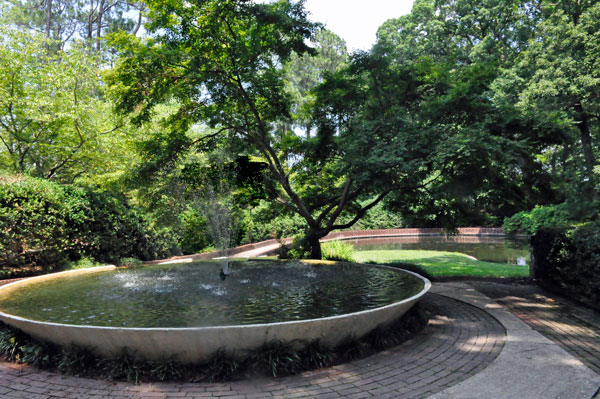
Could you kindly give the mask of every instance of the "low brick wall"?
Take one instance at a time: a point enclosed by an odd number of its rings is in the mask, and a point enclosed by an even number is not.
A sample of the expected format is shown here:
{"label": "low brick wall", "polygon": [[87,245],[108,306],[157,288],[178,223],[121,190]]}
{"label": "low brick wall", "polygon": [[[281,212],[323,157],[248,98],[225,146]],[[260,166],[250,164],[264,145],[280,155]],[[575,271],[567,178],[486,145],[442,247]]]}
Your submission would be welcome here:
{"label": "low brick wall", "polygon": [[[441,228],[404,228],[402,229],[357,230],[350,230],[334,232],[321,239],[322,242],[339,239],[388,237],[411,236],[430,236],[441,235],[447,232]],[[224,256],[234,256],[242,253],[272,246],[279,243],[289,244],[293,242],[293,238],[279,239],[281,240],[273,239],[267,240],[256,243],[242,245],[229,250],[215,251],[205,253],[173,257],[166,260],[157,260],[144,263],[148,264],[152,264],[183,259],[190,259],[194,260],[207,259]],[[471,236],[504,236],[505,234],[501,228],[479,227],[457,228],[458,235]],[[266,251],[265,254],[273,251]]]}
{"label": "low brick wall", "polygon": [[[358,238],[367,237],[419,236],[426,235],[443,235],[446,231],[441,228],[405,228],[403,229],[391,229],[369,230],[350,230],[330,233],[320,241],[326,241],[338,239]],[[457,230],[459,235],[476,235],[499,236],[504,236],[505,234],[501,228],[479,227],[469,227],[465,228],[458,228]]]}

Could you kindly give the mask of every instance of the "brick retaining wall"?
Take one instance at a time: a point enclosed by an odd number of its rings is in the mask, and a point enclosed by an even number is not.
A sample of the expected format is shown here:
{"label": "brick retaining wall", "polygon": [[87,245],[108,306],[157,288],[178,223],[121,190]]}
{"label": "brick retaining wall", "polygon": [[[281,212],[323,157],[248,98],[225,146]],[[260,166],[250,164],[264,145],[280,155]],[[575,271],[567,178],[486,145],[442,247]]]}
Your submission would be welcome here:
{"label": "brick retaining wall", "polygon": [[[334,232],[321,239],[322,242],[338,239],[386,237],[411,236],[428,236],[441,235],[447,232],[441,228],[404,228],[402,229],[357,230],[350,230]],[[273,239],[267,240],[256,243],[242,245],[229,250],[215,251],[205,253],[172,257],[167,260],[172,261],[182,259],[190,259],[194,260],[207,259],[223,256],[234,256],[241,253],[253,251],[283,243],[288,244],[293,243],[293,238],[279,239],[281,240]],[[457,228],[458,235],[473,236],[504,236],[505,234],[501,228],[480,227]],[[163,262],[166,260],[157,260],[144,263],[150,264]]]}

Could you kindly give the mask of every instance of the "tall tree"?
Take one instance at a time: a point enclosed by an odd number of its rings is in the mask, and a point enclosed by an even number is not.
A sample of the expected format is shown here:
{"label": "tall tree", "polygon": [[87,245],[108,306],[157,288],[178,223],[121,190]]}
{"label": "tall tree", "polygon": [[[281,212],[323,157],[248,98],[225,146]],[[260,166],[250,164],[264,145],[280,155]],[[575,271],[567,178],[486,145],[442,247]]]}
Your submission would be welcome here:
{"label": "tall tree", "polygon": [[119,0],[2,0],[0,3],[4,5],[6,9],[5,15],[2,16],[2,23],[13,25],[21,29],[35,31],[44,35],[47,39],[51,39],[55,50],[64,49],[66,44],[78,40],[87,42],[90,47],[100,51],[103,37],[112,32],[122,30],[135,34],[139,31],[143,18],[144,5],[141,1]]}
{"label": "tall tree", "polygon": [[311,115],[311,108],[315,100],[312,90],[324,81],[326,76],[336,72],[345,66],[348,60],[348,55],[345,42],[334,33],[325,29],[321,29],[316,32],[313,42],[315,46],[315,54],[304,54],[300,55],[293,53],[285,66],[285,74],[286,88],[291,95],[293,123],[304,130],[304,134],[310,137],[313,127],[313,121]]}
{"label": "tall tree", "polygon": [[[515,94],[510,98],[521,112],[532,115],[543,123],[559,126],[567,135],[575,134],[579,136],[579,153],[583,160],[583,170],[579,181],[588,193],[590,200],[598,200],[598,179],[594,170],[597,166],[597,145],[593,144],[598,139],[600,116],[600,39],[598,35],[600,28],[600,4],[589,1],[563,1],[544,9],[546,17],[538,26],[529,48],[520,55],[519,62],[505,73],[505,78],[512,84],[502,84],[502,94],[510,96],[511,90]],[[570,141],[567,136],[565,146]]]}
{"label": "tall tree", "polygon": [[[348,70],[328,80],[322,88],[316,114],[319,128],[314,137],[300,136],[292,132],[282,133],[276,131],[276,123],[290,119],[290,100],[284,84],[284,65],[293,53],[300,55],[311,51],[305,43],[318,26],[307,20],[301,2],[295,4],[284,0],[269,4],[256,4],[246,0],[208,1],[194,3],[149,1],[152,39],[141,41],[125,36],[118,37],[122,52],[111,78],[119,109],[135,115],[134,120],[143,121],[151,117],[154,106],[175,98],[179,109],[170,119],[171,128],[165,139],[164,162],[175,159],[192,145],[201,148],[216,135],[227,134],[231,143],[244,143],[259,153],[269,169],[272,184],[267,185],[273,198],[304,218],[306,225],[305,247],[313,258],[321,258],[319,239],[332,230],[351,226],[395,188],[421,180],[412,177],[427,172],[424,144],[431,141],[416,139],[420,130],[411,130],[398,141],[393,134],[403,125],[410,126],[410,115],[370,106],[370,102],[385,101],[367,83],[386,69],[371,68],[366,60],[359,59],[354,72]],[[192,141],[186,134],[187,129],[200,122],[208,124],[212,132]],[[377,122],[364,122],[355,116],[365,112],[378,112]],[[335,223],[343,213],[352,215],[343,223]],[[405,84],[405,78],[401,83],[388,80],[391,89]]]}
{"label": "tall tree", "polygon": [[117,132],[121,125],[113,116],[110,105],[101,98],[101,82],[98,73],[98,61],[83,48],[75,46],[67,52],[48,53],[47,47],[53,43],[38,34],[22,32],[9,29],[0,31],[0,167],[11,171],[51,179],[58,179],[71,182],[78,176],[87,175],[107,169],[112,160],[109,146],[119,146]]}

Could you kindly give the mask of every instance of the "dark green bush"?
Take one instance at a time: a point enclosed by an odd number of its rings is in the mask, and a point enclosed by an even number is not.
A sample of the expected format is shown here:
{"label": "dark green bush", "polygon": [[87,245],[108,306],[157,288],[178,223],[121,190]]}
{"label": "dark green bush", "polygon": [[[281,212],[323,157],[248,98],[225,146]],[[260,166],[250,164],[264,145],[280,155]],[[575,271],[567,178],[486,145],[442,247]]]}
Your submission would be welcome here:
{"label": "dark green bush", "polygon": [[147,362],[135,356],[136,355],[125,348],[119,354],[112,358],[107,359],[103,359],[98,362],[98,366],[102,372],[102,374],[113,380],[120,380],[125,379],[137,383],[140,381],[140,376],[150,370],[150,364]]}
{"label": "dark green bush", "polygon": [[306,221],[300,216],[267,201],[261,201],[257,207],[245,212],[243,224],[243,234],[242,243],[251,243],[276,238],[286,238],[300,235],[304,232],[306,225]]}
{"label": "dark green bush", "polygon": [[210,361],[202,367],[201,375],[198,380],[212,383],[213,382],[218,382],[231,380],[241,368],[242,366],[233,354],[223,349],[219,349],[212,357]]}
{"label": "dark green bush", "polygon": [[600,223],[596,222],[573,228],[542,228],[532,238],[531,242],[532,248],[534,277],[541,286],[571,298],[588,304],[600,310]]}
{"label": "dark green bush", "polygon": [[75,261],[86,255],[100,262],[113,263],[124,257],[132,257],[147,260],[166,255],[166,250],[156,235],[151,232],[143,218],[136,209],[130,206],[123,195],[96,191],[90,188],[66,186],[36,178],[1,176],[0,181],[0,260],[5,276],[34,267],[47,271],[58,268],[70,261]]}
{"label": "dark green bush", "polygon": [[88,205],[83,192],[35,178],[14,178],[3,176],[0,180],[0,264],[10,267],[21,267],[36,264],[44,269],[64,262],[85,243],[80,239],[87,219]]}
{"label": "dark green bush", "polygon": [[66,374],[78,376],[83,376],[97,364],[97,358],[90,349],[76,346],[64,347],[58,357],[56,366],[59,371]]}
{"label": "dark green bush", "polygon": [[148,367],[148,371],[152,379],[152,380],[165,381],[169,381],[180,380],[183,376],[185,372],[185,367],[182,363],[175,359],[168,359],[170,360],[156,361],[150,362]]}
{"label": "dark green bush", "polygon": [[206,219],[199,210],[190,207],[179,215],[182,227],[181,237],[179,241],[179,246],[184,254],[190,254],[202,252],[206,248],[213,244],[209,233]]}
{"label": "dark green bush", "polygon": [[256,367],[266,370],[274,377],[288,375],[297,373],[303,370],[303,364],[299,353],[292,343],[275,340],[262,345],[251,351],[249,357],[248,361]]}

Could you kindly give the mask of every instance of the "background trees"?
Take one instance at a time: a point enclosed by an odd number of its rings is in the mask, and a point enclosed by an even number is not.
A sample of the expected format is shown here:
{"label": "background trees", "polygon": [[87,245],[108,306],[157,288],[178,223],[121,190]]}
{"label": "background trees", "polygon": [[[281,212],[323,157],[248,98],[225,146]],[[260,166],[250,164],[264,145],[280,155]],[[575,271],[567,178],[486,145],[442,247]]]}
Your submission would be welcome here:
{"label": "background trees", "polygon": [[319,239],[333,229],[350,228],[374,211],[391,225],[429,226],[500,225],[505,217],[535,208],[538,214],[560,214],[559,220],[585,220],[597,217],[598,203],[599,28],[600,6],[591,1],[568,0],[551,3],[534,0],[417,0],[410,14],[387,21],[378,32],[378,41],[370,51],[348,55],[343,40],[308,19],[301,2],[281,1],[261,5],[249,0],[149,1],[141,2],[50,0],[38,2],[2,1],[4,26],[0,34],[0,167],[5,171],[126,193],[129,201],[144,210],[149,227],[174,238],[185,251],[195,252],[212,243],[201,201],[210,185],[220,180],[231,190],[230,206],[243,222],[234,242],[303,232],[303,248],[314,257],[320,257]]}

